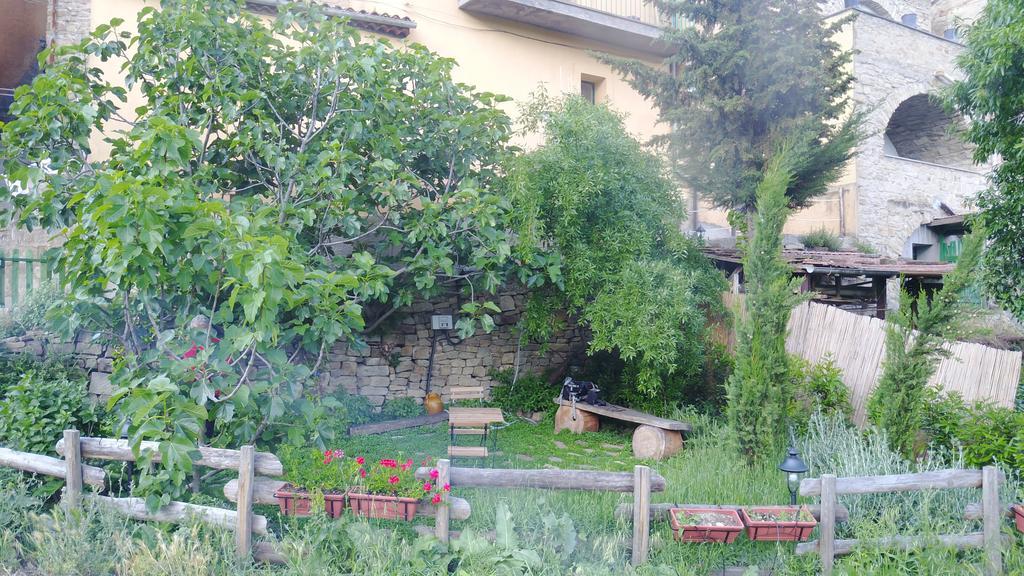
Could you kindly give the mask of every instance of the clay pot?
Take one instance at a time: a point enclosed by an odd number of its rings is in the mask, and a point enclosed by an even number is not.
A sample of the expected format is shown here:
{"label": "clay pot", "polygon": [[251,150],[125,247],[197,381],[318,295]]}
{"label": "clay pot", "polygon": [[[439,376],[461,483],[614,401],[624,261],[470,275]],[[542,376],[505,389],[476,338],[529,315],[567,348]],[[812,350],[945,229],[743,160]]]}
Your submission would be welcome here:
{"label": "clay pot", "polygon": [[436,393],[432,392],[426,395],[424,402],[424,407],[427,414],[432,415],[437,414],[444,410],[444,405],[440,396]]}

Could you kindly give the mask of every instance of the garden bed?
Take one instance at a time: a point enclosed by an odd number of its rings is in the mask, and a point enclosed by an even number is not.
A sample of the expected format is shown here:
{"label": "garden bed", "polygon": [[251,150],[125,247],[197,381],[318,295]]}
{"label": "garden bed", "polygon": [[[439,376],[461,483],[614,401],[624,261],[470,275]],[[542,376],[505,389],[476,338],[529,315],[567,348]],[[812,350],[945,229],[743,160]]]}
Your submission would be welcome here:
{"label": "garden bed", "polygon": [[809,538],[817,523],[807,506],[767,506],[765,507],[755,507],[741,508],[739,514],[745,526],[748,538],[755,541],[804,541]]}
{"label": "garden bed", "polygon": [[702,542],[733,543],[744,527],[742,521],[735,510],[691,507],[683,507],[670,509],[671,522],[675,540],[683,542]]}

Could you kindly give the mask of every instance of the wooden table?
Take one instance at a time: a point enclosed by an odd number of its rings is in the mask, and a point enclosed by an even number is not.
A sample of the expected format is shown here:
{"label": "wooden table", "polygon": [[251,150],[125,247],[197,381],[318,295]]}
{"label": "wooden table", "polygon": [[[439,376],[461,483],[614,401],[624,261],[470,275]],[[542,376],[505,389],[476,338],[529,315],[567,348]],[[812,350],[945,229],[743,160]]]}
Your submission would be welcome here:
{"label": "wooden table", "polygon": [[556,397],[554,401],[559,406],[555,419],[555,434],[564,429],[576,433],[599,430],[599,416],[640,424],[634,431],[632,444],[634,457],[646,459],[661,459],[671,456],[682,448],[682,432],[691,431],[691,424],[659,417],[628,408],[611,404],[593,405],[583,402],[571,403]]}

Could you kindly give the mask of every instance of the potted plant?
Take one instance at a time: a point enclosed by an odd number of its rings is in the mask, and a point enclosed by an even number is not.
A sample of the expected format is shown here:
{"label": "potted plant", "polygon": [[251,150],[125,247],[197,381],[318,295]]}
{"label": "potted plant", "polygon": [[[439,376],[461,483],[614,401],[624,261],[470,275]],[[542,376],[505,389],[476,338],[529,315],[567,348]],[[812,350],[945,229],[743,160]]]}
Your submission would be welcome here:
{"label": "potted plant", "polygon": [[313,501],[323,500],[325,511],[330,517],[337,517],[344,511],[347,492],[356,473],[357,467],[354,460],[345,458],[343,450],[327,450],[322,452],[316,449],[285,446],[281,451],[281,459],[285,469],[285,479],[288,483],[275,492],[282,514],[297,516],[310,516]]}
{"label": "potted plant", "polygon": [[707,542],[732,543],[743,529],[743,523],[735,510],[725,509],[694,507],[670,508],[671,522],[675,539],[684,542]]}
{"label": "potted plant", "polygon": [[1017,528],[1020,532],[1024,532],[1024,504],[1019,504],[1013,504],[1012,508],[1014,515],[1015,523]]}
{"label": "potted plant", "polygon": [[803,541],[807,540],[817,523],[807,506],[765,506],[763,507],[747,507],[741,508],[739,514],[745,526],[748,538],[757,541]]}
{"label": "potted plant", "polygon": [[395,459],[383,459],[370,464],[361,456],[354,460],[359,466],[355,484],[348,492],[349,505],[353,513],[367,517],[410,521],[414,518],[420,501],[428,497],[434,505],[442,503],[444,496],[450,489],[450,485],[437,486],[438,473],[436,469],[430,471],[430,480],[420,481],[415,478],[415,470],[411,459],[401,462]]}

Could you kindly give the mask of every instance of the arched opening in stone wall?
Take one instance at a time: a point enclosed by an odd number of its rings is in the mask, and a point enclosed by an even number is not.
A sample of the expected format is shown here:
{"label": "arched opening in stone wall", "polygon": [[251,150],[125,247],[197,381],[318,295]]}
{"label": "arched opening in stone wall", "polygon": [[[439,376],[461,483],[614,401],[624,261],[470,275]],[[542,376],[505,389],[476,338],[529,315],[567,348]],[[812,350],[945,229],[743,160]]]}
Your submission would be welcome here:
{"label": "arched opening in stone wall", "polygon": [[949,114],[926,94],[918,94],[904,101],[896,108],[887,125],[884,136],[884,147],[887,155],[966,169],[973,169],[972,153],[970,147],[953,132],[953,128],[962,124],[962,120]]}
{"label": "arched opening in stone wall", "polygon": [[892,16],[882,5],[875,1],[871,0],[861,0],[858,4],[864,10],[873,14],[892,20]]}

